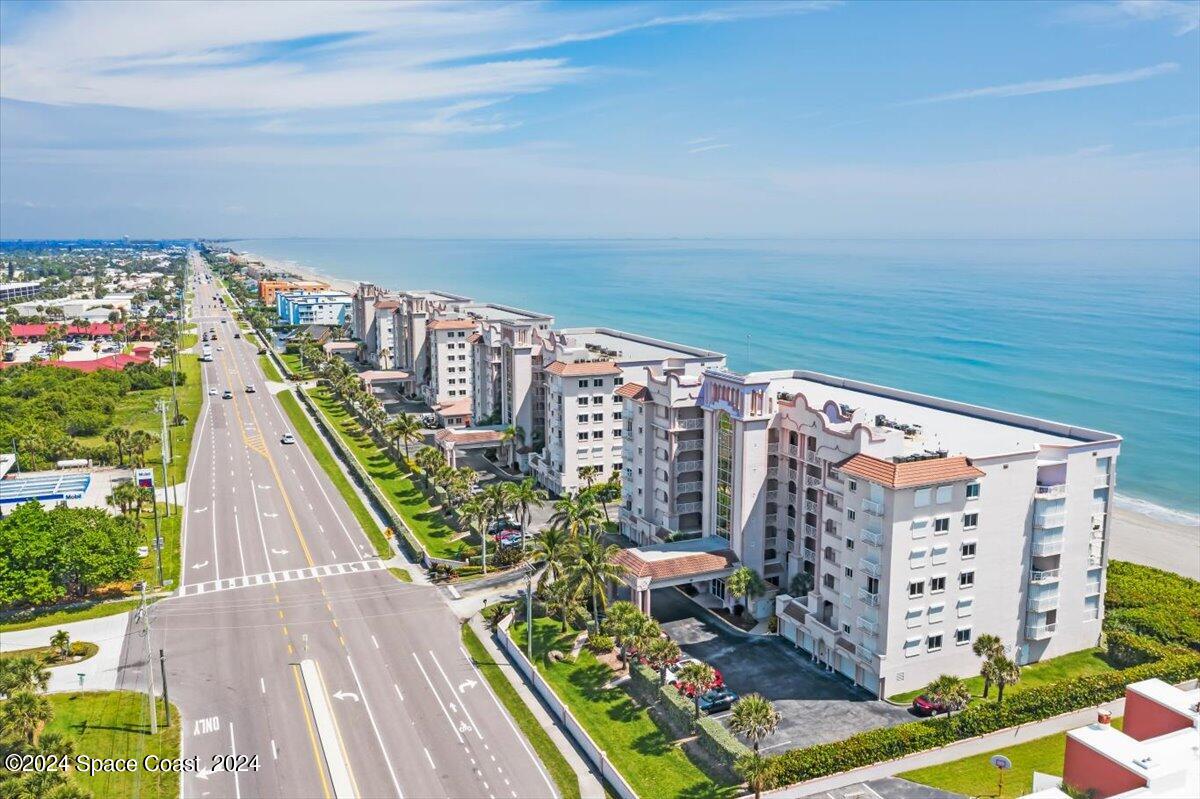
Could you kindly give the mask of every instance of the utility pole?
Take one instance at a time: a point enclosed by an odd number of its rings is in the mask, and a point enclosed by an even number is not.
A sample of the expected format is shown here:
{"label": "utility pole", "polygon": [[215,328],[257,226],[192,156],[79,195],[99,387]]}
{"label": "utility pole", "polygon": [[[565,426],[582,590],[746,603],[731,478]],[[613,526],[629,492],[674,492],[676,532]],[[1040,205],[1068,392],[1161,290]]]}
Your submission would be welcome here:
{"label": "utility pole", "polygon": [[527,647],[527,658],[532,665],[534,663],[533,656],[533,639],[534,635],[533,610],[532,578],[534,570],[532,564],[527,564],[526,569],[526,585],[527,607],[526,629]]}
{"label": "utility pole", "polygon": [[164,706],[166,717],[166,726],[171,726],[171,715],[168,691],[164,651],[160,647],[159,654],[159,660],[161,672],[162,686],[164,701]]}
{"label": "utility pole", "polygon": [[143,580],[141,591],[141,604],[138,611],[138,616],[142,625],[142,633],[144,640],[145,658],[147,682],[147,695],[149,706],[151,729],[152,735],[157,735],[158,727],[154,689],[154,673],[151,650],[150,623],[146,599],[145,584]]}
{"label": "utility pole", "polygon": [[[165,516],[170,517],[170,504],[166,501],[168,497],[169,480],[167,466],[170,459],[168,454],[169,440],[169,428],[167,420],[167,402],[162,399],[158,399],[155,406],[160,415],[160,433],[161,437],[160,448],[163,477],[164,504],[166,505]],[[155,501],[157,506],[157,497]]]}

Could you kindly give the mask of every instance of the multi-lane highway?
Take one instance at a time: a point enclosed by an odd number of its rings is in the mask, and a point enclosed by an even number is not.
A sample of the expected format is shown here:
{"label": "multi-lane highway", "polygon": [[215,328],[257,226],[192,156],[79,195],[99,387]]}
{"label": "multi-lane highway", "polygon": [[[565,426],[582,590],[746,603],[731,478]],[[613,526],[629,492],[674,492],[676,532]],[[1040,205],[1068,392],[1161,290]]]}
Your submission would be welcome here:
{"label": "multi-lane highway", "polygon": [[[181,586],[176,596],[152,606],[153,649],[166,650],[170,696],[183,712],[182,747],[186,758],[197,754],[206,770],[183,778],[183,797],[553,797],[555,790],[539,761],[461,647],[457,622],[438,589],[398,582],[383,566],[342,498],[328,483],[301,439],[291,446],[280,441],[292,427],[258,367],[255,344],[233,337],[237,324],[217,300],[217,282],[197,258],[192,263],[200,279],[193,308],[198,331],[217,330],[213,362],[203,364],[206,394],[188,471]],[[128,676],[141,675],[142,646],[135,643],[124,654]],[[213,756],[238,755],[240,771],[207,771]]]}

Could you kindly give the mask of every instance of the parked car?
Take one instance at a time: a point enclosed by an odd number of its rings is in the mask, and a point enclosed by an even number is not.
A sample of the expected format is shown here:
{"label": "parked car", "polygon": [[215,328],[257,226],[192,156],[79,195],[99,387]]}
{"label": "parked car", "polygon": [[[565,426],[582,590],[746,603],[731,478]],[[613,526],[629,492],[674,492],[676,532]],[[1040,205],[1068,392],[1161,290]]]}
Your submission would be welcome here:
{"label": "parked car", "polygon": [[[667,680],[668,684],[674,685],[679,692],[689,697],[693,697],[697,688],[689,683],[680,683],[676,675],[683,666],[691,662],[697,662],[695,658],[685,655],[667,670]],[[725,684],[721,672],[714,667],[714,683],[709,686],[709,690],[724,688]]]}
{"label": "parked car", "polygon": [[427,429],[435,429],[438,425],[438,421],[436,416],[432,414],[425,414],[420,417],[420,424]]}
{"label": "parked car", "polygon": [[946,709],[944,704],[933,699],[926,695],[922,694],[914,699],[912,703],[912,711],[919,716],[931,716],[945,712]]}
{"label": "parked car", "polygon": [[509,530],[503,532],[495,537],[498,543],[501,548],[520,547],[522,540],[522,534],[518,531]]}
{"label": "parked car", "polygon": [[488,530],[489,534],[495,536],[508,531],[515,531],[519,533],[521,526],[507,518],[498,518],[490,524]]}
{"label": "parked car", "polygon": [[281,443],[286,445],[295,444],[295,439],[293,435],[289,433],[283,435],[281,439]]}
{"label": "parked car", "polygon": [[739,695],[725,687],[711,689],[699,697],[699,705],[701,712],[708,714],[726,711],[730,709],[733,703],[737,701]]}

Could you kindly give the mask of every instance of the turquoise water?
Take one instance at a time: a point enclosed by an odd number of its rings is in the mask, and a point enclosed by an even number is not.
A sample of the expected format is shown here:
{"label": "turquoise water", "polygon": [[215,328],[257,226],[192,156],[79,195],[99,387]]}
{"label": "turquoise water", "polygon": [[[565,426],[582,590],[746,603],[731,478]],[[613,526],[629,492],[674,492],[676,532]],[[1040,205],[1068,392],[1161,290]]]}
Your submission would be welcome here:
{"label": "turquoise water", "polygon": [[733,369],[803,368],[852,377],[1119,433],[1125,438],[1119,475],[1122,496],[1194,515],[1200,512],[1200,241],[764,241],[289,239],[233,241],[235,248],[308,266],[333,277],[371,281],[392,288],[435,288],[553,314],[561,326],[607,325],[726,352]]}

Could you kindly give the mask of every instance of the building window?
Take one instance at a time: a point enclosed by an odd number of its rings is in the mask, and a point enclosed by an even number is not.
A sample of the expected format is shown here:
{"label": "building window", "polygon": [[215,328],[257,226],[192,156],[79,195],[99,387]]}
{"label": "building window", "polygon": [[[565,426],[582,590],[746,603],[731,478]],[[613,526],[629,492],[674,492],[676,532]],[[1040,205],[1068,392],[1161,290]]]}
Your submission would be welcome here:
{"label": "building window", "polygon": [[855,547],[855,543],[853,539],[845,539],[845,545],[847,550],[853,550]]}
{"label": "building window", "polygon": [[966,487],[966,500],[973,500],[980,497],[981,484],[977,483],[969,483]]}
{"label": "building window", "polygon": [[849,624],[843,624],[842,627],[843,633],[848,635],[851,631],[851,628]]}
{"label": "building window", "polygon": [[927,641],[927,651],[932,652],[939,651],[942,647],[943,636],[941,634],[929,635]]}
{"label": "building window", "polygon": [[939,623],[943,620],[945,608],[944,603],[937,603],[939,604],[930,605],[927,611],[929,624],[933,624]]}
{"label": "building window", "polygon": [[589,418],[587,414],[579,414],[577,417],[577,421],[580,423],[587,423]]}
{"label": "building window", "polygon": [[579,388],[588,388],[588,382],[585,378],[584,380],[577,380],[577,384]]}
{"label": "building window", "polygon": [[975,541],[967,541],[962,543],[960,548],[961,552],[961,557],[964,559],[974,558],[976,554],[976,547],[977,545]]}
{"label": "building window", "polygon": [[593,413],[591,419],[595,422],[602,422],[604,419],[603,413]]}
{"label": "building window", "polygon": [[615,377],[613,382],[614,386],[621,386],[623,383],[623,377]]}
{"label": "building window", "polygon": [[604,434],[603,430],[593,430],[592,433],[592,439],[598,439],[602,438]]}
{"label": "building window", "polygon": [[961,618],[970,617],[973,613],[973,597],[966,597],[958,600],[957,605],[957,615]]}
{"label": "building window", "polygon": [[848,521],[854,521],[856,518],[856,512],[853,510],[847,509],[846,514],[847,512],[847,517]]}
{"label": "building window", "polygon": [[582,441],[588,440],[588,434],[585,430],[578,433],[578,439]]}
{"label": "building window", "polygon": [[715,531],[717,535],[728,540],[731,536],[732,500],[733,421],[727,412],[719,412],[717,423],[716,459],[716,518]]}
{"label": "building window", "polygon": [[586,396],[581,396],[577,398],[577,404],[583,406],[589,404],[589,398]]}
{"label": "building window", "polygon": [[854,575],[853,570],[849,567],[845,567],[844,570],[845,578],[852,579]]}
{"label": "building window", "polygon": [[945,592],[946,582],[946,577],[943,575],[930,578],[930,593],[933,594]]}
{"label": "building window", "polygon": [[614,428],[612,432],[613,437],[618,438],[622,437],[622,428]]}
{"label": "building window", "polygon": [[904,647],[904,654],[906,658],[916,657],[919,653],[920,638],[909,638],[905,640]]}
{"label": "building window", "polygon": [[931,489],[925,488],[927,489],[917,489],[914,493],[914,507],[926,507],[930,505],[931,501]]}
{"label": "building window", "polygon": [[944,504],[948,503],[952,500],[953,486],[938,486],[936,490],[936,500],[937,504]]}
{"label": "building window", "polygon": [[910,598],[917,598],[924,595],[925,584],[925,580],[909,581],[908,591]]}
{"label": "building window", "polygon": [[622,420],[623,416],[621,411],[617,411],[612,414],[613,420],[618,421]]}
{"label": "building window", "polygon": [[949,531],[950,527],[950,521],[949,517],[942,517],[934,519],[934,533],[945,533]]}
{"label": "building window", "polygon": [[959,578],[959,586],[963,588],[970,587],[974,585],[975,580],[974,571],[965,571],[960,573]]}
{"label": "building window", "polygon": [[848,489],[852,492],[857,491],[857,481],[852,479],[848,481]]}
{"label": "building window", "polygon": [[956,645],[960,646],[968,644],[971,642],[971,628],[967,627],[968,628],[958,628],[955,633]]}
{"label": "building window", "polygon": [[834,589],[836,586],[836,581],[835,577],[831,574],[826,573],[823,577],[823,583],[826,588]]}
{"label": "building window", "polygon": [[968,513],[963,515],[963,527],[968,530],[976,528],[978,523],[978,513]]}

